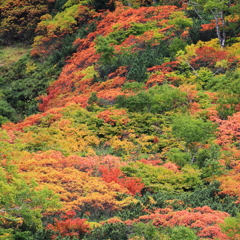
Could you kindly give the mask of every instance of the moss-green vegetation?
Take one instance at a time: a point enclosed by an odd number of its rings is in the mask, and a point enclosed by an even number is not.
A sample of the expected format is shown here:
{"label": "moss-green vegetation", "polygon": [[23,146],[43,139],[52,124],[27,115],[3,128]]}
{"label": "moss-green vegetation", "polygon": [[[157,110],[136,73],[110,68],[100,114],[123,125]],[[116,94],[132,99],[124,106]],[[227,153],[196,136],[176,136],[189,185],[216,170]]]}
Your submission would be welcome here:
{"label": "moss-green vegetation", "polygon": [[[240,192],[239,187],[240,145],[240,72],[239,3],[231,0],[231,5],[216,5],[217,1],[198,1],[197,7],[190,4],[185,9],[179,1],[124,0],[120,1],[71,0],[21,1],[4,0],[0,4],[0,126],[0,240],[74,240],[78,239],[121,240],[155,240],[239,239]],[[226,21],[214,22],[214,8],[224,15]],[[224,32],[216,34],[217,26]]]}

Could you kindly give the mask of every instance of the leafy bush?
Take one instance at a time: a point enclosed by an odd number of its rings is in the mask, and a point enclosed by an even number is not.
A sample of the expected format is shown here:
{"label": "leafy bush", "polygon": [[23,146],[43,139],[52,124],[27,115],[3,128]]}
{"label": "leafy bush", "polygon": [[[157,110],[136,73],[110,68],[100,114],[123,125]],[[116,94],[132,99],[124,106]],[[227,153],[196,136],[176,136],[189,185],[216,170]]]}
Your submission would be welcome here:
{"label": "leafy bush", "polygon": [[191,154],[191,163],[194,163],[197,154],[202,145],[207,144],[211,137],[214,137],[214,132],[216,128],[216,127],[212,122],[208,121],[204,121],[201,119],[194,118],[190,116],[186,115],[176,115],[173,119],[172,127],[173,133],[180,140],[181,140],[185,141],[186,145],[186,146],[189,150]]}
{"label": "leafy bush", "polygon": [[223,231],[223,232],[227,234],[229,238],[230,239],[235,240],[233,239],[238,239],[240,235],[240,214],[239,214],[235,217],[231,217],[225,218],[225,219],[223,224],[220,224],[220,226]]}
{"label": "leafy bush", "polygon": [[135,95],[127,97],[123,96],[118,96],[116,103],[117,107],[122,107],[127,109],[132,112],[142,112],[155,113],[162,114],[168,111],[175,110],[179,111],[179,108],[185,108],[187,100],[186,93],[181,92],[178,88],[173,88],[166,84],[158,86],[152,88],[147,91],[141,91]]}
{"label": "leafy bush", "polygon": [[[134,80],[138,82],[144,82],[148,77],[147,73],[147,69],[155,65],[161,65],[163,62],[163,58],[169,56],[168,49],[165,42],[161,41],[159,45],[155,46],[149,46],[149,44],[145,44],[145,47],[140,47],[141,50],[135,52],[127,51],[121,54],[115,54],[113,47],[111,44],[112,43],[110,38],[106,38],[100,37],[99,47],[97,43],[96,49],[97,48],[101,56],[98,68],[98,71],[100,75],[101,79],[106,79],[109,74],[115,72],[118,68],[122,66],[126,66],[128,70],[127,79],[130,80]],[[137,48],[139,47],[135,46]]]}
{"label": "leafy bush", "polygon": [[220,95],[217,101],[217,108],[219,118],[225,120],[229,117],[227,116],[232,116],[233,114],[237,112],[236,107],[239,103],[239,95],[235,94],[220,94]]}
{"label": "leafy bush", "polygon": [[84,240],[94,240],[98,239],[105,240],[111,239],[112,240],[126,240],[128,239],[127,235],[128,231],[127,227],[124,223],[118,222],[120,223],[107,223],[100,227],[95,228],[94,230],[89,233],[85,235]]}
{"label": "leafy bush", "polygon": [[196,170],[191,167],[187,165],[182,168],[180,172],[175,172],[172,170],[165,168],[161,166],[153,166],[145,164],[140,162],[130,163],[126,166],[122,167],[122,171],[128,176],[141,178],[145,186],[154,191],[159,191],[180,192],[192,190],[196,188],[202,184],[202,182],[200,179],[200,171]]}
{"label": "leafy bush", "polygon": [[195,234],[194,230],[191,229],[187,227],[183,226],[176,226],[178,227],[174,227],[171,231],[170,238],[172,240],[177,240],[181,239],[188,240],[195,240],[199,239],[197,235]]}
{"label": "leafy bush", "polygon": [[[3,95],[2,98],[2,108],[0,105],[0,115],[7,118],[12,121],[17,121],[35,113],[38,112],[38,104],[37,97],[46,93],[46,90],[52,81],[56,80],[61,70],[65,63],[65,58],[75,52],[76,48],[72,44],[77,36],[85,37],[88,32],[93,30],[95,25],[91,24],[85,26],[73,35],[67,36],[62,40],[62,48],[51,52],[51,55],[46,58],[42,64],[42,59],[31,58],[28,54],[23,57],[9,68],[6,68],[4,72],[0,77],[0,88]],[[83,32],[85,28],[86,32]],[[7,104],[9,107],[6,108]]]}
{"label": "leafy bush", "polygon": [[[4,214],[0,214],[1,227],[8,229],[26,229],[32,231],[40,230],[42,227],[42,220],[41,222],[42,213],[50,209],[55,209],[59,207],[58,197],[51,191],[46,188],[40,191],[36,191],[36,185],[33,181],[32,184],[27,184],[26,180],[19,174],[17,174],[17,169],[12,165],[6,162],[0,169],[0,189],[1,199],[0,206]],[[28,236],[30,233],[22,231],[24,232],[18,233],[18,235],[22,235]]]}
{"label": "leafy bush", "polygon": [[114,11],[115,7],[115,2],[110,0],[92,0],[91,3],[92,1],[92,5],[96,11],[99,11],[105,9],[109,9],[110,11]]}
{"label": "leafy bush", "polygon": [[184,165],[189,163],[191,159],[191,157],[190,153],[186,152],[185,153],[182,149],[176,148],[171,148],[167,154],[166,153],[168,160],[170,160],[172,162],[177,164],[178,166],[183,167]]}
{"label": "leafy bush", "polygon": [[134,232],[129,235],[129,238],[134,239],[138,239],[153,240],[157,240],[161,239],[160,236],[158,228],[150,224],[146,224],[139,222],[141,223],[136,223],[131,226],[131,232]]}
{"label": "leafy bush", "polygon": [[186,209],[188,206],[193,208],[198,207],[209,206],[211,209],[228,213],[232,216],[236,216],[240,212],[239,203],[237,205],[236,202],[237,198],[228,195],[220,194],[220,183],[216,181],[206,185],[202,185],[196,188],[194,191],[190,192],[179,193],[177,194],[175,193],[159,191],[160,192],[154,193],[147,192],[142,196],[138,196],[137,199],[141,201],[143,205],[147,205],[151,202],[151,208],[166,208],[170,204],[173,209],[178,210]]}
{"label": "leafy bush", "polygon": [[0,86],[1,90],[4,95],[2,100],[5,100],[6,104],[10,105],[8,112],[3,113],[2,115],[8,117],[11,121],[15,121],[21,119],[27,115],[30,115],[37,112],[38,108],[36,99],[39,95],[44,93],[49,84],[49,82],[56,78],[62,68],[58,66],[53,67],[53,64],[48,61],[43,64],[34,61],[29,58],[29,56],[25,56],[13,65],[4,75],[0,76]]}
{"label": "leafy bush", "polygon": [[17,119],[16,114],[16,112],[14,108],[12,108],[12,107],[9,103],[4,100],[0,100],[0,114],[1,118],[0,121],[0,125],[4,123],[5,122],[9,121],[9,119],[14,120],[16,120]]}
{"label": "leafy bush", "polygon": [[181,39],[177,37],[172,40],[170,46],[169,44],[169,49],[170,55],[171,57],[175,57],[176,53],[180,50],[185,49],[186,45],[187,45],[187,43]]}
{"label": "leafy bush", "polygon": [[51,12],[53,5],[54,1],[48,0],[43,2],[41,1],[32,1],[30,2],[26,0],[20,0],[22,1],[14,0],[2,0],[0,6],[1,4],[0,27],[0,37],[3,41],[4,44],[8,44],[12,42],[18,41],[22,42],[24,41],[28,42],[28,43],[32,41],[34,36],[34,32],[38,22],[40,21],[40,17],[44,14]]}
{"label": "leafy bush", "polygon": [[55,3],[54,9],[58,11],[59,12],[61,12],[63,10],[64,6],[64,4],[69,0],[56,0]]}
{"label": "leafy bush", "polygon": [[[140,200],[136,203],[132,203],[122,209],[115,212],[114,211],[114,216],[116,216],[120,218],[124,221],[132,219],[135,219],[142,215],[143,215],[143,211],[144,207]],[[138,195],[137,198],[139,197]]]}

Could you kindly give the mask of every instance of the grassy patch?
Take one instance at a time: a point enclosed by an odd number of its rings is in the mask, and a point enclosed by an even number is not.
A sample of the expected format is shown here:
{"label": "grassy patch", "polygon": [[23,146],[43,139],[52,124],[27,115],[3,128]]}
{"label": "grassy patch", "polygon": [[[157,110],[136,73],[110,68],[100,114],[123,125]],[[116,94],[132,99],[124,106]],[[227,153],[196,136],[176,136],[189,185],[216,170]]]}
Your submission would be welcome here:
{"label": "grassy patch", "polygon": [[29,45],[17,44],[12,46],[2,47],[0,45],[0,66],[6,66],[11,64],[15,62],[20,59],[23,55],[29,52],[30,48],[30,46]]}

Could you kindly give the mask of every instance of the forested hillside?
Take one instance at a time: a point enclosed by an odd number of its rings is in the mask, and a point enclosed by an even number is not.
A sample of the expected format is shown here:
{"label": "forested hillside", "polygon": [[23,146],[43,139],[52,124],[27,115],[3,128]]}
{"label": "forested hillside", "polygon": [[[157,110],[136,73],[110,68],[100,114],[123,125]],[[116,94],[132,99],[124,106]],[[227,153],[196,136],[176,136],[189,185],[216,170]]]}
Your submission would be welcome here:
{"label": "forested hillside", "polygon": [[7,240],[97,240],[195,240],[199,239],[232,240],[240,239],[240,3],[236,0],[158,0],[0,0],[0,228],[0,239]]}

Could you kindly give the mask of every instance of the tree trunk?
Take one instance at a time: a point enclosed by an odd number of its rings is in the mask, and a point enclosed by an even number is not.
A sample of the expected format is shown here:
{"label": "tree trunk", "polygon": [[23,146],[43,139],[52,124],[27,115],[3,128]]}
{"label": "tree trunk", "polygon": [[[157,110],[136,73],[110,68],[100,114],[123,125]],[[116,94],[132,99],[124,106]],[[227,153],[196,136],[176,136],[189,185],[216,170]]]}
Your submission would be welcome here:
{"label": "tree trunk", "polygon": [[[212,11],[212,13],[213,13],[216,24],[216,26],[215,26],[218,39],[219,39],[220,47],[223,48],[225,47],[226,34],[225,29],[225,23],[223,11],[216,13]],[[221,32],[220,25],[219,21],[219,17],[222,23],[222,35]]]}

